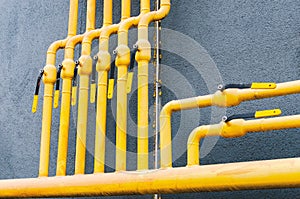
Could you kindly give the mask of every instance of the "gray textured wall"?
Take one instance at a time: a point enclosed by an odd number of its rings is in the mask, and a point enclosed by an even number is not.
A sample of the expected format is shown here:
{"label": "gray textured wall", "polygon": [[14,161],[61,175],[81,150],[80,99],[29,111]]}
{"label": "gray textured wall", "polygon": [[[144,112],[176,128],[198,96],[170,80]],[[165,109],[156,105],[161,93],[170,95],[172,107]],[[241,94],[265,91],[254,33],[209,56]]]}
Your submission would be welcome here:
{"label": "gray textured wall", "polygon": [[[220,83],[234,83],[260,81],[284,82],[298,79],[300,71],[300,27],[299,15],[300,4],[299,0],[283,0],[273,1],[245,0],[201,1],[192,0],[188,1],[173,1],[171,13],[163,22],[163,27],[180,32],[163,31],[163,62],[164,66],[162,70],[163,88],[163,104],[173,99],[208,94]],[[49,44],[54,41],[65,37],[67,31],[68,1],[54,0],[50,1],[42,0],[0,0],[0,46],[1,67],[0,80],[0,149],[0,179],[36,177],[38,170],[39,148],[41,121],[41,99],[39,109],[35,115],[31,114],[31,103],[37,72],[45,65],[45,54]],[[238,139],[212,139],[203,144],[201,150],[210,152],[202,155],[201,164],[209,164],[294,157],[300,157],[300,148],[299,129],[250,134]],[[173,135],[175,139],[176,150],[174,166],[184,166],[186,162],[185,144],[190,131],[198,125],[218,121],[222,115],[215,114],[216,108],[190,111],[174,114],[174,126]],[[162,198],[196,198],[200,197],[213,198],[299,198],[300,189],[286,189],[284,190],[263,190],[230,192],[166,195]],[[246,112],[264,109],[281,108],[284,115],[299,114],[299,94],[277,98],[246,102],[238,107],[226,109],[228,113]],[[130,151],[128,169],[133,171],[136,167],[135,126],[136,116],[135,109],[136,91],[129,98],[131,103],[128,150]],[[50,175],[55,175],[59,110],[55,110],[53,120],[51,163]],[[71,111],[70,152],[68,159],[68,174],[72,174],[74,170],[74,161],[76,108]],[[111,145],[107,149],[111,151],[107,156],[107,171],[111,171],[114,164],[113,150],[114,134],[113,110],[109,110],[108,135]],[[88,142],[91,146],[88,151],[87,162],[87,174],[92,172],[93,125],[90,121]],[[214,72],[211,68],[211,78],[208,85],[206,75],[196,71],[200,67],[212,67],[214,62],[221,75],[214,78]],[[179,33],[183,34],[182,38],[202,46],[204,54],[198,55],[191,49],[192,45],[186,44],[182,46],[178,37]],[[178,48],[196,57],[207,59],[207,63],[193,65],[193,58],[187,58],[178,53]],[[81,0],[79,32],[84,32],[85,1]],[[138,4],[135,0],[133,7],[133,15],[138,14]],[[90,105],[90,120],[94,115],[94,106]],[[102,12],[102,1],[98,1],[98,13]],[[59,51],[58,62],[62,62],[63,52]],[[119,15],[119,9],[116,9],[117,13],[113,21],[118,22]],[[136,30],[131,37],[131,44],[135,42]],[[182,78],[181,86],[176,88],[178,81],[177,77]],[[97,28],[101,23],[101,14],[98,14]],[[115,103],[114,99],[109,103],[109,107]],[[115,47],[115,37],[111,48]],[[78,47],[75,56],[79,56]],[[209,150],[216,141],[215,147]],[[149,195],[140,198],[151,198]],[[150,105],[154,102],[151,97]],[[119,3],[115,1],[117,8]]]}

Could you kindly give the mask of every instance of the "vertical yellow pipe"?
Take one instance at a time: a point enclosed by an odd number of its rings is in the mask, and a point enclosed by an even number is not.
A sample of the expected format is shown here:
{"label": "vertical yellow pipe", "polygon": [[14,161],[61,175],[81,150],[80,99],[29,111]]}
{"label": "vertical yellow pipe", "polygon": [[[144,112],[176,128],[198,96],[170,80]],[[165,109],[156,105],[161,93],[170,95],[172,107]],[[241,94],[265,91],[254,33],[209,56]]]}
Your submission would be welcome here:
{"label": "vertical yellow pipe", "polygon": [[[75,170],[75,174],[84,174],[85,168],[86,143],[86,136],[88,112],[88,95],[89,81],[89,77],[92,71],[92,59],[90,56],[90,50],[86,50],[91,48],[91,45],[84,45],[82,51],[82,55],[79,62],[83,64],[78,70],[80,78],[79,94],[78,115],[78,120],[76,149]],[[109,26],[112,22],[112,0],[105,0],[104,2],[103,23],[103,27]],[[101,32],[103,28],[101,28],[100,31]],[[94,146],[97,147],[97,145]]]}
{"label": "vertical yellow pipe", "polygon": [[[148,168],[148,116],[148,64],[151,58],[151,46],[148,40],[148,26],[150,22],[156,20],[160,20],[168,14],[170,7],[170,1],[166,0],[161,0],[161,8],[157,11],[151,12],[146,14],[142,16],[139,22],[138,29],[138,41],[137,43],[139,51],[137,52],[136,59],[138,63],[138,117],[137,121],[138,125],[138,168],[139,170]],[[145,9],[141,7],[141,11],[145,12]]]}
{"label": "vertical yellow pipe", "polygon": [[[116,171],[126,170],[126,146],[127,116],[127,94],[126,89],[127,83],[128,67],[130,63],[130,50],[128,46],[128,30],[133,26],[138,24],[139,20],[145,13],[150,11],[150,0],[141,0],[141,9],[143,12],[137,17],[133,17],[123,21],[120,26],[118,33],[118,45],[117,52],[116,65],[118,68],[117,93],[117,99],[116,134]],[[148,161],[147,163],[143,163],[144,165],[147,164],[148,165]],[[147,167],[142,166],[145,168],[149,168]]]}
{"label": "vertical yellow pipe", "polygon": [[[104,173],[105,157],[105,149],[106,127],[106,121],[107,99],[107,90],[108,72],[110,69],[111,57],[109,51],[109,37],[113,34],[117,32],[120,24],[115,24],[106,27],[102,32],[100,38],[100,39],[97,68],[98,74],[97,110],[96,120],[95,145],[94,171],[94,173]],[[131,7],[131,0],[122,0],[122,7],[121,9],[122,11],[121,22],[130,17]]]}
{"label": "vertical yellow pipe", "polygon": [[[64,176],[66,173],[67,158],[68,144],[69,127],[70,121],[70,109],[71,95],[72,79],[74,75],[74,71],[75,65],[74,60],[74,51],[75,45],[83,40],[84,35],[78,35],[69,40],[66,46],[65,55],[65,59],[63,62],[63,67],[61,75],[63,82],[62,94],[61,107],[60,124],[58,146],[58,151],[57,162],[56,175],[60,176]],[[94,29],[95,25],[95,14],[96,0],[88,0],[87,5],[87,22],[86,33]],[[82,143],[85,139],[85,135],[79,130],[79,133],[77,133],[77,138],[81,143],[77,146],[82,149]],[[79,65],[85,69],[80,73],[88,73],[90,69],[84,67],[84,66],[85,64],[88,65],[88,58],[82,63]],[[82,85],[84,89],[86,84],[86,79],[83,78]],[[80,124],[80,129],[85,129],[86,124]],[[83,105],[79,108],[84,112]]]}
{"label": "vertical yellow pipe", "polygon": [[65,47],[68,38],[72,37],[72,36],[76,35],[77,30],[78,8],[78,0],[70,0],[69,17],[68,31],[68,35],[67,39],[57,41],[52,44],[47,51],[47,55],[46,66],[44,69],[44,78],[43,80],[45,85],[44,92],[43,116],[42,121],[41,141],[40,150],[39,177],[44,177],[48,176],[49,165],[50,145],[50,140],[52,117],[52,110],[53,90],[54,84],[56,80],[56,70],[55,66],[56,62],[56,54],[59,49]]}

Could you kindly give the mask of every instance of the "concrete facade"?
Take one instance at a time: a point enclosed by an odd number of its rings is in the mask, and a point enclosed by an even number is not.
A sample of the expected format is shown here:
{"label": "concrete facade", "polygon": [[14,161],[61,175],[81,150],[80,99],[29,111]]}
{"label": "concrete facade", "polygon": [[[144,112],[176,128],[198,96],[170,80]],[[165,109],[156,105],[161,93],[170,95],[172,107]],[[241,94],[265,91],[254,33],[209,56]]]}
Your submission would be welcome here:
{"label": "concrete facade", "polygon": [[[197,1],[172,1],[172,8],[168,17],[163,20],[162,44],[163,49],[162,72],[163,89],[162,104],[174,99],[208,94],[215,91],[219,83],[247,83],[256,81],[285,82],[299,79],[300,64],[300,2],[296,0],[261,1],[257,0]],[[32,98],[38,71],[45,65],[45,55],[48,47],[52,42],[65,37],[67,33],[68,13],[69,1],[54,0],[50,1],[42,0],[0,0],[0,56],[2,60],[0,64],[1,71],[0,76],[0,179],[36,177],[38,172],[42,98],[39,102],[39,108],[36,114],[31,113]],[[232,139],[214,138],[205,140],[201,148],[201,164],[210,164],[295,157],[300,157],[300,148],[299,129],[250,134],[242,138]],[[299,95],[291,95],[282,97],[246,102],[237,107],[226,109],[208,108],[173,114],[174,156],[174,166],[186,166],[186,155],[185,151],[187,138],[190,132],[199,125],[219,122],[223,114],[245,113],[258,110],[280,108],[284,115],[300,114]],[[165,198],[299,198],[300,189],[285,189],[283,190],[266,190],[168,195],[162,195]],[[130,121],[128,129],[128,170],[136,170],[136,125],[136,91],[129,95],[130,109],[128,114]],[[108,102],[108,151],[106,172],[112,172],[114,165],[114,110],[115,99]],[[68,174],[73,174],[74,166],[76,131],[76,107],[71,112],[71,126],[69,143]],[[54,110],[51,152],[50,175],[55,175],[58,130],[59,126],[59,110]],[[87,173],[93,173],[93,117],[95,113],[95,106],[90,104],[88,140]],[[83,34],[85,27],[85,0],[81,0],[78,31]],[[150,74],[150,125],[153,121],[152,74]],[[97,2],[97,28],[102,22],[102,0]],[[113,20],[117,24],[119,17],[119,1],[115,1],[116,13]],[[138,15],[139,5],[135,0],[132,6],[134,15]],[[132,30],[130,39],[132,45],[136,39],[136,31]],[[63,60],[63,51],[58,52],[58,64]],[[116,47],[116,37],[112,38],[111,50]],[[112,197],[114,198],[138,198],[135,196]],[[78,59],[80,46],[75,51]],[[151,196],[140,196],[139,198],[151,198]],[[148,166],[153,167],[153,160]],[[199,57],[202,63],[196,62]],[[150,150],[154,149],[151,142]],[[41,98],[43,90],[39,92]],[[149,34],[152,41],[153,35]]]}

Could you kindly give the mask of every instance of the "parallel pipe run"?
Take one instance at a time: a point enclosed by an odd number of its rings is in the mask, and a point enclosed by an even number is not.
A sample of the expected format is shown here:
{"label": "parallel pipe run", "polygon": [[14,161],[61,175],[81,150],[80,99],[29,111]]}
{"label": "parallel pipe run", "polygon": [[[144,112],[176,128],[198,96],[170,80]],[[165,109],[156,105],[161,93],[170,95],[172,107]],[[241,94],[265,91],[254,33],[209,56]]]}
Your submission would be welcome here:
{"label": "parallel pipe run", "polygon": [[[94,166],[94,173],[103,173],[105,166],[105,149],[106,127],[106,120],[107,114],[106,116],[107,106],[107,89],[108,73],[110,69],[111,60],[111,56],[109,52],[109,39],[112,34],[116,34],[119,28],[119,24],[115,24],[105,27],[100,35],[99,42],[100,40],[99,47],[98,60],[97,64],[96,69],[98,73],[98,81],[97,104],[96,122],[95,143]],[[131,8],[131,4],[130,0],[122,0],[122,12],[121,21],[125,20],[130,17]]]}
{"label": "parallel pipe run", "polygon": [[47,52],[47,56],[46,65],[44,68],[44,76],[43,81],[45,85],[44,92],[44,101],[43,108],[42,125],[41,138],[40,153],[39,176],[42,177],[48,176],[49,165],[50,147],[50,140],[52,117],[52,112],[53,92],[54,84],[56,81],[56,70],[55,66],[56,62],[56,53],[60,48],[64,48],[66,44],[69,39],[76,35],[77,30],[78,8],[78,0],[70,0],[69,18],[68,31],[68,35],[66,39],[57,41],[52,44],[49,48]]}
{"label": "parallel pipe run", "polygon": [[[67,156],[68,144],[68,139],[70,119],[71,92],[72,88],[72,79],[74,75],[75,62],[74,61],[74,50],[75,46],[83,40],[85,34],[95,29],[96,0],[88,0],[87,5],[87,14],[86,33],[82,35],[78,35],[72,38],[67,42],[65,52],[65,59],[63,62],[63,67],[61,75],[63,80],[62,96],[61,105],[60,125],[59,132],[58,147],[57,164],[56,175],[60,176],[64,176],[66,173]],[[83,65],[80,63],[80,67]]]}
{"label": "parallel pipe run", "polygon": [[256,189],[293,188],[300,188],[300,158],[292,158],[290,159],[284,159],[261,161],[246,162],[223,164],[198,166],[155,170],[150,170],[147,172],[122,172],[101,174],[83,175],[29,179],[6,180],[0,181],[0,198],[31,197],[63,197],[123,195],[136,194],[150,194],[159,193],[170,194],[186,192],[221,191],[249,190]]}
{"label": "parallel pipe run", "polygon": [[236,119],[229,122],[222,122],[218,124],[201,126],[193,130],[189,137],[187,144],[188,152],[188,156],[187,163],[188,161],[188,166],[199,165],[200,152],[199,151],[200,140],[208,136],[221,136],[226,138],[230,138],[241,137],[248,133],[253,132],[260,132],[272,130],[276,130],[292,128],[300,128],[300,115],[295,115],[293,116],[289,116],[281,117],[266,119],[250,120],[246,121],[242,119]]}
{"label": "parallel pipe run", "polygon": [[148,96],[148,68],[149,62],[151,58],[151,45],[148,39],[148,25],[154,21],[163,19],[169,13],[170,9],[170,0],[161,0],[160,7],[158,11],[149,12],[143,15],[140,20],[138,26],[138,40],[137,45],[139,50],[136,55],[136,60],[138,63],[138,117],[137,121],[138,125],[138,169],[147,169],[148,167],[148,125],[149,127],[148,120],[149,115],[148,111],[149,107],[148,102],[149,101]]}
{"label": "parallel pipe run", "polygon": [[[112,0],[105,0],[103,8],[104,12],[103,13],[103,25],[101,29],[94,30],[90,32],[96,32],[91,34],[87,33],[83,40],[85,42],[82,48],[82,54],[79,60],[79,62],[83,64],[79,68],[80,83],[79,90],[78,116],[78,120],[76,148],[75,170],[75,174],[84,174],[85,170],[86,145],[86,134],[88,118],[88,103],[89,77],[92,72],[92,59],[90,55],[91,49],[92,40],[100,36],[104,28],[110,26],[112,22],[113,3]],[[95,144],[96,148],[99,146]]]}
{"label": "parallel pipe run", "polygon": [[222,92],[218,91],[214,94],[210,95],[202,96],[180,100],[172,101],[166,104],[163,108],[160,115],[160,136],[161,158],[161,167],[163,168],[172,167],[172,157],[171,134],[171,116],[174,111],[186,110],[195,108],[199,108],[211,106],[228,107],[239,105],[241,102],[246,101],[279,96],[300,93],[300,80],[277,84],[277,87],[274,89],[227,89]]}
{"label": "parallel pipe run", "polygon": [[[130,50],[128,46],[128,30],[133,26],[138,25],[139,21],[146,13],[150,11],[150,0],[141,0],[141,12],[139,16],[129,18],[121,22],[118,32],[118,46],[116,50],[117,54],[116,61],[116,65],[118,69],[117,90],[117,106],[116,129],[116,171],[122,171],[126,170],[126,149],[127,115],[127,93],[126,91],[127,85],[128,67],[130,63]],[[143,169],[148,169],[148,142],[144,142],[145,144],[141,147],[140,140],[144,140],[144,132],[142,135],[138,129],[138,170]],[[148,114],[148,107],[147,110],[143,114]],[[148,104],[148,99],[144,102]],[[147,148],[146,152],[145,152],[144,148]]]}

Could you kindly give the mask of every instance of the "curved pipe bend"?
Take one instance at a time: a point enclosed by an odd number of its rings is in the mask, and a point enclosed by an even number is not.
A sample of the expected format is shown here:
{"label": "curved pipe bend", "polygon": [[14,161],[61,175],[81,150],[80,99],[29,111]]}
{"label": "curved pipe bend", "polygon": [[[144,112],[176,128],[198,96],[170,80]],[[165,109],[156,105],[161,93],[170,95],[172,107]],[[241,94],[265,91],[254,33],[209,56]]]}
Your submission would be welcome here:
{"label": "curved pipe bend", "polygon": [[273,97],[293,94],[300,93],[300,80],[296,80],[298,81],[294,81],[277,84],[277,87],[274,89],[227,89],[222,92],[218,91],[211,95],[200,96],[196,97],[179,100],[175,100],[168,103],[164,106],[160,114],[160,130],[161,166],[163,168],[172,167],[172,159],[171,136],[171,118],[172,112],[176,111],[185,110],[196,108],[201,108],[210,106],[227,107],[236,106],[242,103],[240,102],[253,100]]}
{"label": "curved pipe bend", "polygon": [[193,130],[188,139],[187,146],[188,155],[187,164],[188,166],[199,165],[199,157],[200,159],[199,151],[199,147],[201,139],[208,136],[221,136],[225,138],[230,138],[241,137],[248,133],[253,132],[262,132],[271,130],[275,130],[295,128],[300,128],[300,115],[294,115],[292,116],[288,116],[265,119],[249,120],[245,121],[244,119],[236,119],[226,123],[222,122],[218,124],[212,125],[207,125],[198,127]]}

